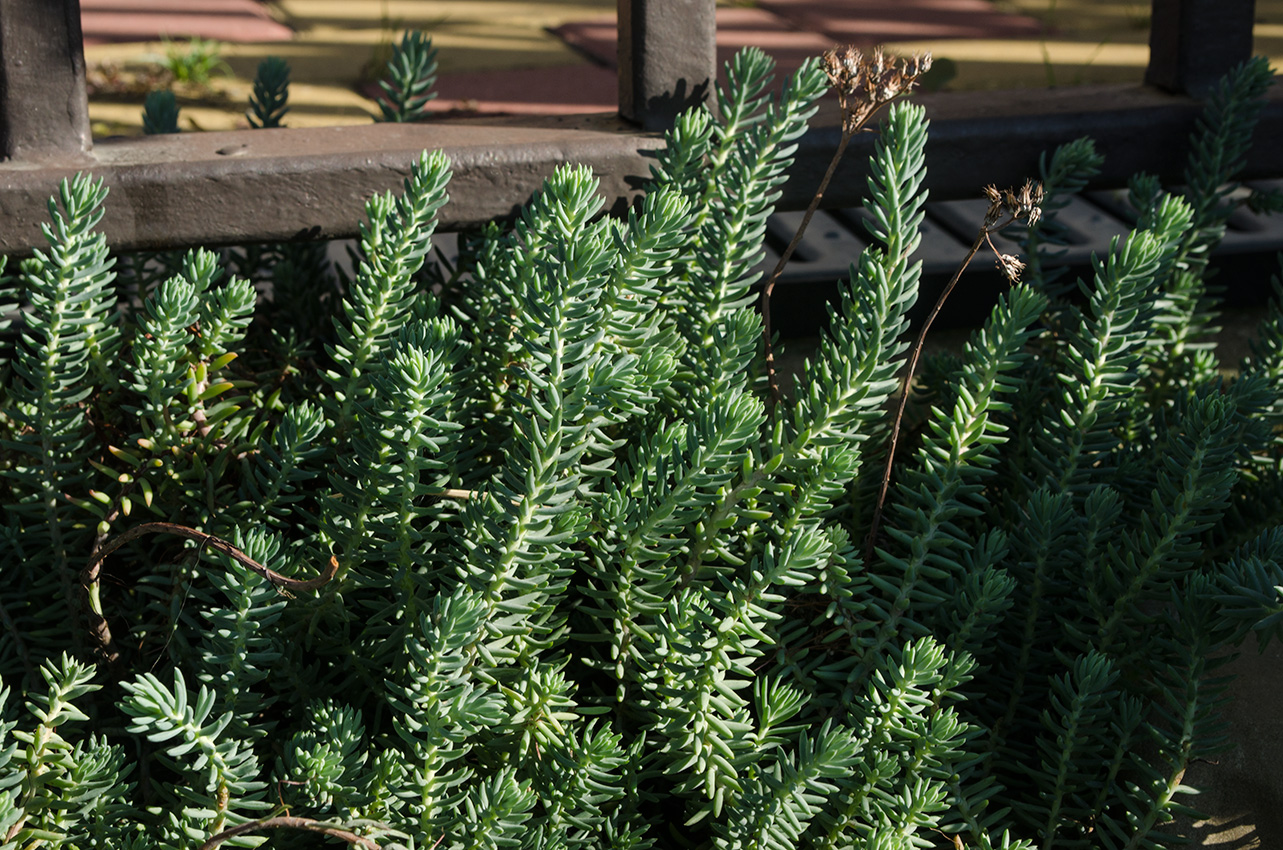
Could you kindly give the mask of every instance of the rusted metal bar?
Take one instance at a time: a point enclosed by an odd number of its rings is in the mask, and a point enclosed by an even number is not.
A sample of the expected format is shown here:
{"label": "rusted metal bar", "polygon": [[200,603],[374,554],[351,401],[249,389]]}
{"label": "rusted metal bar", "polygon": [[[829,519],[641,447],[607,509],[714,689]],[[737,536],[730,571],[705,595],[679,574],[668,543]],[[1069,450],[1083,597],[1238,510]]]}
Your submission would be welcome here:
{"label": "rusted metal bar", "polygon": [[82,33],[78,0],[3,0],[0,4],[0,159],[19,159],[30,162],[46,159],[62,159],[89,151],[91,141],[86,92]]}
{"label": "rusted metal bar", "polygon": [[1168,91],[1200,97],[1207,95],[1226,72],[1251,56],[1255,0],[1153,0],[1150,33],[1150,58],[1144,81]]}
{"label": "rusted metal bar", "polygon": [[619,97],[620,115],[647,130],[666,129],[680,112],[709,98],[716,75],[715,4],[709,0],[617,0]]}
{"label": "rusted metal bar", "polygon": [[[614,116],[577,116],[540,119],[490,119],[427,124],[199,133],[101,141],[90,155],[41,164],[0,162],[0,253],[24,253],[44,243],[38,226],[46,218],[45,202],[62,178],[84,169],[103,177],[111,189],[102,226],[110,244],[121,249],[355,236],[364,201],[374,192],[397,188],[422,149],[443,149],[452,160],[455,173],[441,227],[450,230],[512,215],[560,163],[588,163],[602,180],[602,194],[617,212],[635,198],[663,141],[658,134],[638,132]],[[1120,185],[1141,169],[1175,180],[1181,176],[1187,140],[1202,107],[1190,98],[1167,95],[1149,88],[1097,86],[1048,91],[919,95],[931,119],[927,184],[934,200],[977,196],[983,184],[1014,185],[1037,173],[1039,152],[1084,135],[1094,136],[1107,159],[1098,186]],[[837,106],[827,103],[800,144],[781,202],[783,210],[806,206],[838,141]],[[858,206],[866,192],[866,163],[876,137],[871,132],[856,137],[824,199],[826,207]],[[1283,137],[1283,91],[1274,91],[1265,106],[1257,138]],[[1249,157],[1246,177],[1279,176],[1277,153],[1269,144],[1258,144]]]}

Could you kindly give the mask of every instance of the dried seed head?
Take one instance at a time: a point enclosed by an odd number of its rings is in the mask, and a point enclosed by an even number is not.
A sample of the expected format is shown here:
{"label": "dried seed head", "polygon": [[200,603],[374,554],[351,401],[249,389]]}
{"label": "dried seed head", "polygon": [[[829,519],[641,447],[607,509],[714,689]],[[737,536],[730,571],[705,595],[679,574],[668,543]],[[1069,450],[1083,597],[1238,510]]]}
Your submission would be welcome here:
{"label": "dried seed head", "polygon": [[998,222],[1003,216],[1004,203],[1003,194],[993,185],[991,184],[984,187],[983,191],[989,203],[984,219],[984,227],[989,228]]}
{"label": "dried seed head", "polygon": [[1016,221],[1022,221],[1031,226],[1040,219],[1044,192],[1042,184],[1027,180],[1019,191],[1001,190],[992,185],[985,186],[983,191],[988,204],[980,236],[986,240],[997,258],[997,266],[1011,284],[1018,283],[1025,264],[1015,256],[998,252],[989,235]]}
{"label": "dried seed head", "polygon": [[882,106],[898,97],[911,91],[920,76],[930,69],[932,60],[929,53],[895,61],[878,48],[867,56],[852,45],[830,49],[823,54],[822,62],[831,86],[838,94],[844,118],[844,132],[854,133]]}
{"label": "dried seed head", "polygon": [[1027,179],[1016,200],[1018,209],[1016,217],[1023,220],[1029,225],[1033,225],[1041,218],[1041,206],[1044,196],[1044,190],[1041,183],[1036,183]]}
{"label": "dried seed head", "polygon": [[1031,225],[1037,222],[1041,215],[1040,206],[1044,196],[1042,184],[1027,180],[1018,193],[1010,189],[1000,191],[993,185],[986,186],[983,191],[989,204],[984,221],[985,229],[991,228],[1000,223],[1004,226],[1014,221],[1022,221]]}
{"label": "dried seed head", "polygon": [[1025,267],[1025,263],[1013,255],[1007,254],[999,254],[997,257],[997,267],[1012,285],[1019,283],[1021,273]]}
{"label": "dried seed head", "polygon": [[919,77],[928,72],[932,65],[932,54],[928,52],[923,54],[914,54],[906,59],[902,60],[902,73],[907,77],[911,78],[911,85],[916,84]]}

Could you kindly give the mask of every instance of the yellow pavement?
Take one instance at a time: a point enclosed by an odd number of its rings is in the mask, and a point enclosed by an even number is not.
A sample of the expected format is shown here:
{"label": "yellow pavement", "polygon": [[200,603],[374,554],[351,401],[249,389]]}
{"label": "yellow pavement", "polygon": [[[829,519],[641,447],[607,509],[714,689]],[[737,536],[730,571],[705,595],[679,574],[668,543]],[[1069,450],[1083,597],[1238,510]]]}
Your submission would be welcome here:
{"label": "yellow pavement", "polygon": [[[376,109],[357,89],[385,62],[392,43],[406,27],[428,31],[439,49],[440,74],[541,68],[589,62],[547,31],[554,26],[613,13],[615,0],[558,0],[554,2],[523,2],[519,0],[272,0],[267,5],[272,15],[298,33],[293,41],[256,44],[223,44],[222,55],[233,75],[214,77],[209,90],[196,98],[181,100],[184,129],[229,129],[246,125],[243,114],[256,64],[270,54],[287,58],[293,68],[288,126],[318,126],[369,122]],[[1045,31],[1039,38],[896,42],[887,46],[895,52],[927,50],[956,64],[957,72],[948,89],[1027,88],[1141,80],[1148,56],[1148,4],[1131,0],[995,0],[998,11],[1027,15],[1040,21]],[[97,135],[140,132],[141,97],[125,98],[91,97],[90,111]],[[139,68],[165,54],[163,43],[97,45],[86,48],[87,64],[112,63],[127,70]],[[1258,0],[1255,50],[1283,64],[1283,0]]]}

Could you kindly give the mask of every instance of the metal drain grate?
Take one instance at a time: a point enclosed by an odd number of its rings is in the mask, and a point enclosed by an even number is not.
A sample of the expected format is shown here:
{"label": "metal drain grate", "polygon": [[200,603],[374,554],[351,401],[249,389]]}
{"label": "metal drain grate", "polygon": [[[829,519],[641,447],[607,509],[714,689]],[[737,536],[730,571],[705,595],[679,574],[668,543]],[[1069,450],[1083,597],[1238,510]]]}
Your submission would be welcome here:
{"label": "metal drain grate", "polygon": [[[844,279],[860,251],[871,241],[863,223],[871,218],[863,208],[817,212],[781,281],[789,282]],[[1092,253],[1105,254],[1113,237],[1125,234],[1130,228],[1125,190],[1091,192],[1074,198],[1065,208],[1057,212],[1057,219],[1067,228],[1070,245],[1047,250],[1047,261],[1055,265],[1088,266]],[[983,199],[927,203],[921,244],[913,257],[923,263],[923,277],[951,275],[967,251],[988,206]],[[1263,216],[1241,207],[1230,218],[1226,235],[1213,256],[1276,252],[1283,249],[1283,216]],[[768,251],[761,267],[768,274],[801,222],[801,212],[778,213],[768,221]],[[1253,188],[1283,190],[1283,179],[1249,184]]]}
{"label": "metal drain grate", "polygon": [[[872,217],[862,208],[817,212],[777,287],[773,303],[783,335],[807,335],[825,321],[824,303],[836,296],[836,283],[847,279],[850,265],[856,261],[861,250],[872,240],[864,223]],[[1114,238],[1126,234],[1131,226],[1126,190],[1092,191],[1072,199],[1056,216],[1067,230],[1068,245],[1044,248],[1045,265],[1066,266],[1086,274],[1093,255],[1106,255]],[[1283,215],[1263,216],[1241,207],[1231,215],[1224,240],[1213,254],[1213,263],[1242,271],[1252,262],[1251,274],[1222,275],[1217,282],[1228,283],[1232,276],[1245,282],[1229,295],[1239,303],[1262,303],[1269,295],[1268,277],[1279,268],[1273,255],[1283,250]],[[920,245],[912,257],[922,263],[923,291],[916,310],[921,311],[965,256],[988,206],[984,199],[927,203]],[[951,297],[951,318],[941,317],[945,324],[962,325],[981,322],[1003,284],[991,258],[981,255],[972,263],[963,279],[968,283]],[[801,222],[801,212],[778,213],[768,221],[767,254],[759,267],[764,275],[769,274]],[[1247,184],[1253,188],[1283,190],[1283,179]]]}

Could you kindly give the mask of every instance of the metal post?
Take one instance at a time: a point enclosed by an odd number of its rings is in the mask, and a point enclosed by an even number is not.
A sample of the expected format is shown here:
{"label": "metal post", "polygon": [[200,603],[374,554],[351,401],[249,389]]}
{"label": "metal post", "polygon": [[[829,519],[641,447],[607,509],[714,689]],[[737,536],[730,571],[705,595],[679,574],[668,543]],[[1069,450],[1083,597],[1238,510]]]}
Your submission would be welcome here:
{"label": "metal post", "polygon": [[78,0],[3,0],[0,4],[0,159],[39,160],[87,152],[92,145],[86,92],[83,41]]}
{"label": "metal post", "polygon": [[704,102],[710,96],[716,76],[716,40],[715,3],[711,0],[618,0],[618,48],[619,102],[621,115],[648,130],[667,129],[681,111]]}
{"label": "metal post", "polygon": [[1150,36],[1150,58],[1144,81],[1168,91],[1199,97],[1207,95],[1228,71],[1251,56],[1254,12],[1254,0],[1153,0]]}

